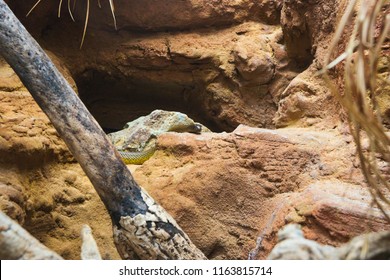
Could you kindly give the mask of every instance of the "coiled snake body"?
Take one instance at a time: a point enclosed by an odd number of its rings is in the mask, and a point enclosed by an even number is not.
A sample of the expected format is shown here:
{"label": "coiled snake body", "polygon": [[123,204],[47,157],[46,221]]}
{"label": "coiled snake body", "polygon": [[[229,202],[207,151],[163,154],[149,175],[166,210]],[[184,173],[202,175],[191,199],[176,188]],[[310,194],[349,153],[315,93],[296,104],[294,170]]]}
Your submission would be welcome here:
{"label": "coiled snake body", "polygon": [[133,152],[118,150],[119,153],[121,157],[125,164],[142,164],[152,156],[156,150],[156,147],[154,146],[150,148],[142,151],[137,152]]}

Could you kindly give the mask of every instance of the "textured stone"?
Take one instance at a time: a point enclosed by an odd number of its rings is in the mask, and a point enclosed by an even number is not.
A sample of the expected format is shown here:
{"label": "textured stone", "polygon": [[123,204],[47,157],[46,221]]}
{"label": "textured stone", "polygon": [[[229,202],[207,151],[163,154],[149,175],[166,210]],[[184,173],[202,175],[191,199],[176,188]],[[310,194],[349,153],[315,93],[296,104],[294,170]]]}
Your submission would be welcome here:
{"label": "textured stone", "polygon": [[[12,185],[9,183],[6,184],[2,182],[0,180],[0,210],[7,214],[11,218],[17,221],[21,225],[24,223],[26,214],[24,209],[25,203],[25,199],[22,188],[19,184],[19,186]],[[2,181],[6,178],[1,178]],[[13,174],[14,176],[17,174]]]}
{"label": "textured stone", "polygon": [[[272,118],[277,108],[272,96],[278,94],[270,89],[283,90],[288,84],[280,82],[278,88],[270,86],[282,79],[290,80],[294,75],[294,67],[288,65],[275,76],[275,69],[280,62],[275,58],[287,59],[285,56],[274,56],[274,49],[279,50],[283,48],[279,41],[281,34],[280,28],[253,22],[249,22],[240,25],[218,30],[212,33],[201,31],[192,31],[171,34],[163,33],[147,36],[134,40],[129,37],[119,43],[121,50],[104,49],[99,51],[98,55],[91,49],[86,50],[82,57],[67,59],[69,65],[82,80],[80,87],[80,96],[103,127],[121,129],[126,122],[148,114],[155,109],[183,112],[196,121],[204,124],[212,130],[220,131],[222,130],[231,131],[241,123],[254,126],[273,127]],[[104,72],[110,72],[110,77],[106,81],[92,70],[101,67],[97,65],[105,65]],[[87,70],[79,65],[89,65]],[[113,92],[109,96],[106,92]]]}
{"label": "textured stone", "polygon": [[[272,23],[276,23],[280,15],[281,1],[276,1],[262,0],[258,1],[240,0],[224,0],[220,1],[212,0],[186,0],[182,1],[172,0],[146,0],[142,1],[134,0],[115,0],[117,23],[119,28],[130,29],[137,29],[150,31],[175,29],[175,30],[213,26],[218,26],[229,25],[242,22],[249,19],[254,19],[265,22]],[[112,17],[107,3],[102,3],[102,9],[99,11],[96,6],[92,8],[91,14],[100,16],[92,16],[91,24],[102,24],[102,22],[108,23],[112,26]],[[84,2],[77,6],[77,15],[82,19],[85,13],[85,7]],[[102,15],[105,21],[99,20]]]}
{"label": "textured stone", "polygon": [[[300,222],[307,237],[329,244],[338,245],[367,229],[354,217],[360,217],[375,226],[366,230],[378,230],[385,228],[378,210],[364,211],[360,200],[364,198],[368,210],[370,201],[366,192],[361,195],[362,189],[358,184],[363,181],[360,172],[353,164],[354,154],[353,146],[347,138],[333,130],[319,132],[308,129],[292,129],[268,130],[241,126],[232,133],[206,133],[199,135],[169,132],[158,137],[157,150],[153,157],[142,166],[137,168],[131,167],[136,179],[175,219],[195,243],[209,258],[222,259],[246,259],[253,248],[258,235],[266,229],[262,252],[257,257],[264,258],[276,242],[274,233],[285,224],[286,220]],[[78,258],[80,230],[86,220],[94,230],[103,258],[117,258],[112,245],[110,221],[106,211],[80,167],[69,160],[61,164],[52,164],[28,170],[22,173],[31,183],[25,185],[25,192],[28,196],[27,207],[29,215],[25,227],[48,246],[67,258]],[[14,150],[13,157],[14,163],[18,165],[35,157],[31,154],[23,155],[23,151]],[[37,124],[24,116],[17,121],[30,130]],[[340,197],[345,182],[349,182],[348,189],[350,200]],[[38,114],[36,107],[33,111],[24,111],[25,114]],[[42,131],[53,130],[48,122]],[[30,98],[28,109],[36,106]],[[4,135],[9,135],[9,119]],[[15,108],[14,102],[8,102],[8,108]],[[61,144],[53,150],[63,149]],[[329,179],[336,179],[331,184]],[[317,181],[325,181],[322,185]],[[334,220],[343,221],[338,224]],[[55,139],[53,134],[49,139]],[[337,215],[339,210],[343,215]]]}
{"label": "textured stone", "polygon": [[340,242],[347,241],[352,237],[373,231],[376,232],[390,230],[390,226],[379,209],[373,207],[373,202],[370,194],[366,188],[360,186],[332,180],[333,181],[321,181],[308,186],[305,190],[296,197],[292,204],[294,209],[289,213],[296,213],[303,221],[291,221],[306,224],[316,225],[303,228],[307,237],[325,243],[336,245]]}
{"label": "textured stone", "polygon": [[234,50],[234,54],[236,62],[236,66],[239,73],[242,77],[244,81],[243,84],[246,86],[250,86],[263,85],[269,83],[274,76],[275,62],[273,58],[272,50],[269,45],[260,46],[259,42],[253,41],[253,39],[246,38],[238,41]]}
{"label": "textured stone", "polygon": [[[80,96],[95,117],[107,132],[121,129],[126,122],[148,114],[156,109],[183,112],[196,121],[204,124],[214,131],[231,131],[240,124],[272,128],[277,101],[272,99],[287,87],[289,81],[299,73],[295,64],[288,64],[288,57],[284,55],[283,36],[278,22],[282,1],[234,1],[230,0],[218,1],[155,1],[115,1],[119,31],[115,33],[113,27],[103,26],[112,23],[112,16],[105,0],[101,10],[93,5],[83,51],[78,51],[84,14],[81,0],[76,9],[80,14],[76,23],[68,21],[65,6],[60,20],[54,18],[56,13],[47,16],[49,6],[56,10],[57,4],[41,2],[28,18],[24,19],[28,4],[12,3],[16,12],[28,27],[61,57],[77,81],[80,92]],[[148,17],[157,28],[153,28],[147,33],[133,32],[134,28],[139,29],[146,28],[150,25],[135,27],[131,21],[143,21]],[[245,52],[250,55],[247,61],[239,58]],[[164,26],[160,19],[174,25],[170,28]],[[46,20],[50,21],[50,29],[44,29]],[[228,15],[229,21],[222,23],[223,15]],[[176,23],[171,17],[185,17]],[[216,30],[207,29],[208,23]]]}
{"label": "textured stone", "polygon": [[326,48],[326,43],[330,40],[334,29],[337,12],[338,9],[342,10],[342,7],[345,3],[336,0],[328,1],[326,0],[314,1],[288,0],[283,2],[280,22],[284,32],[287,51],[290,57],[295,59],[301,63],[311,63],[311,60],[315,57],[319,57],[324,49]]}
{"label": "textured stone", "polygon": [[[246,259],[256,245],[256,239],[262,234],[262,249],[256,258],[265,258],[276,242],[276,232],[287,223],[300,223],[306,238],[326,244],[337,246],[366,231],[380,231],[388,228],[380,212],[372,206],[356,157],[352,140],[339,118],[341,110],[317,74],[329,45],[338,11],[342,10],[345,1],[257,1],[149,0],[115,1],[119,31],[115,32],[107,1],[102,1],[101,11],[92,4],[91,17],[83,50],[79,48],[85,13],[84,2],[79,0],[75,14],[77,22],[71,23],[64,6],[61,20],[56,19],[58,3],[54,1],[43,1],[28,18],[23,17],[36,0],[8,1],[39,41],[58,55],[59,65],[66,65],[80,90],[80,96],[104,128],[121,129],[125,123],[158,109],[183,112],[196,121],[204,123],[215,131],[235,131],[231,133],[209,133],[198,135],[171,133],[160,135],[157,141],[157,153],[141,167],[129,166],[139,183],[166,208],[195,243],[211,259]],[[8,66],[0,65],[0,181],[8,187],[21,186],[25,202],[18,204],[26,213],[25,227],[48,246],[67,258],[79,258],[80,226],[88,221],[94,232],[104,258],[118,258],[112,243],[111,223],[105,209],[88,180],[50,124]],[[379,107],[386,123],[389,114],[387,93],[385,88],[378,95]],[[380,60],[380,69],[384,76],[389,62]],[[12,202],[16,196],[5,191],[3,197]],[[275,130],[263,130],[255,127],[289,127]],[[19,209],[14,207],[15,218],[20,220]],[[241,123],[252,127],[241,126],[234,130]]]}
{"label": "textured stone", "polygon": [[[310,67],[293,79],[279,97],[280,99],[278,107],[278,110],[275,115],[274,120],[276,127],[286,127],[291,126],[304,127],[308,127],[312,126],[317,127],[323,127],[332,128],[339,125],[339,117],[338,112],[339,108],[335,102],[334,98],[329,90],[323,80],[315,75],[316,70],[314,67]],[[323,110],[323,108],[327,108],[327,110]]]}
{"label": "textured stone", "polygon": [[14,75],[9,75],[10,71],[7,65],[0,63],[0,77],[7,77],[6,82],[7,87],[2,87],[4,79],[0,80],[0,131],[0,209],[24,226],[32,235],[40,240],[47,246],[67,259],[79,259],[80,253],[80,232],[83,224],[88,223],[96,232],[96,239],[105,259],[115,259],[120,258],[113,244],[110,218],[91,184],[71,155],[63,141],[59,137],[46,116],[40,109],[31,96]]}
{"label": "textured stone", "polygon": [[[377,231],[387,228],[384,218],[374,208],[371,213],[362,209],[362,203],[357,209],[354,203],[364,199],[365,210],[370,208],[370,195],[358,185],[362,179],[359,170],[353,166],[353,146],[347,143],[342,136],[330,132],[315,132],[305,129],[285,129],[273,131],[241,126],[232,133],[228,134],[216,134],[208,133],[199,135],[167,133],[158,137],[158,149],[154,156],[141,167],[134,170],[134,174],[138,182],[171,213],[196,244],[211,258],[247,258],[248,254],[255,246],[255,242],[260,232],[267,228],[262,251],[257,257],[265,257],[276,241],[273,234],[287,222],[301,222],[304,231],[310,239],[315,239],[327,244],[340,245],[349,238],[370,230]],[[356,223],[360,219],[365,219],[372,226],[366,228]],[[351,199],[344,199],[340,194],[345,191]],[[343,212],[342,216],[335,215],[338,211]],[[338,178],[330,183],[329,178]],[[327,205],[334,198],[334,203]]]}
{"label": "textured stone", "polygon": [[[118,26],[120,31],[116,34],[112,31],[112,16],[106,0],[102,2],[102,10],[93,4],[84,50],[81,54],[77,51],[79,39],[71,34],[80,34],[85,13],[85,5],[81,0],[75,10],[79,26],[64,19],[53,24],[42,39],[62,57],[79,83],[82,98],[101,125],[109,131],[121,129],[126,122],[159,109],[183,112],[216,131],[231,131],[240,124],[267,128],[291,126],[313,126],[331,128],[340,112],[325,86],[315,75],[320,67],[335,26],[336,11],[341,11],[345,4],[341,1],[267,1],[228,0],[218,1],[190,0],[180,1],[167,0],[125,1],[115,1]],[[24,20],[34,31],[39,22],[44,26],[49,12],[54,19],[58,4],[45,2],[40,4],[29,18]],[[287,89],[290,80],[309,67],[298,79],[305,85],[316,84],[308,92],[296,83]],[[23,15],[35,2],[31,0],[29,4],[11,3],[19,15]],[[151,31],[147,34],[131,33],[135,29]],[[67,18],[65,4],[61,16]]]}
{"label": "textured stone", "polygon": [[[40,165],[41,162],[54,160],[63,161],[72,161],[73,158],[53,127],[51,126],[48,118],[40,109],[15,73],[3,59],[0,59],[0,156],[0,163],[13,163],[17,161],[25,167],[30,167],[36,165]],[[59,59],[53,54],[49,52],[50,57],[61,72],[74,89],[76,85],[69,71]]]}

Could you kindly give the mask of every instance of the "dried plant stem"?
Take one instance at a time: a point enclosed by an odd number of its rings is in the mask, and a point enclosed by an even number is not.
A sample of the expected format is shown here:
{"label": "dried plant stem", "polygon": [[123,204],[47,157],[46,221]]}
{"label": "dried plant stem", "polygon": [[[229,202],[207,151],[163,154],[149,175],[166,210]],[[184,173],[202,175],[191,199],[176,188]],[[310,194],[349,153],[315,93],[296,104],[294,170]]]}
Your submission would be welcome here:
{"label": "dried plant stem", "polygon": [[38,0],[28,12],[26,15],[27,18],[31,13],[38,5],[41,1],[42,0]]}
{"label": "dried plant stem", "polygon": [[[371,7],[367,1],[361,1],[358,12],[354,21],[352,31],[343,53],[331,62],[331,58],[342,41],[342,36],[352,22],[358,0],[351,0],[347,6],[339,24],[325,60],[325,66],[322,72],[331,90],[347,113],[350,130],[356,144],[357,153],[359,157],[362,171],[375,203],[390,222],[390,183],[379,167],[379,161],[390,167],[390,139],[386,134],[382,121],[376,98],[376,93],[378,89],[377,76],[377,70],[383,44],[388,40],[390,28],[390,15],[382,16],[380,11],[388,4],[388,0],[376,0]],[[332,81],[327,72],[338,65],[344,69],[344,90],[340,91]],[[363,137],[367,139],[368,145],[363,147],[362,142]],[[380,19],[383,19],[383,25],[379,26]],[[375,34],[380,27],[380,35]]]}
{"label": "dried plant stem", "polygon": [[90,2],[91,1],[87,0],[87,6],[85,22],[84,27],[82,38],[81,44],[80,45],[80,49],[82,48],[85,38],[87,28],[88,24],[89,16]]}
{"label": "dried plant stem", "polygon": [[[87,4],[86,16],[85,19],[83,33],[80,48],[81,49],[84,43],[87,29],[88,25],[90,10],[90,0],[86,0]],[[73,15],[73,14],[77,0],[73,0],[73,6],[72,8],[71,2],[72,0],[67,0],[68,11],[70,16],[73,22],[74,21],[75,23],[75,19]],[[114,0],[108,0],[113,19],[115,30],[117,30],[117,23],[116,19],[115,12]],[[30,15],[35,8],[39,5],[42,0],[37,0],[37,1],[33,6],[28,12],[26,15],[26,17]],[[64,0],[60,0],[58,9],[57,14],[58,18],[62,17],[61,16],[61,12],[63,1]],[[96,0],[98,5],[100,9],[101,8],[101,4],[100,0]]]}
{"label": "dried plant stem", "polygon": [[[69,0],[68,1],[68,11],[71,18],[74,23],[75,21],[72,11],[71,5],[71,1]],[[76,2],[75,0],[74,3]]]}
{"label": "dried plant stem", "polygon": [[115,29],[116,30],[117,30],[117,26],[115,14],[115,9],[113,0],[109,0],[110,8],[112,13]]}
{"label": "dried plant stem", "polygon": [[[60,0],[59,4],[58,13],[58,18],[62,17],[61,16],[61,12],[62,4],[63,0]],[[70,0],[67,1],[70,2]]]}

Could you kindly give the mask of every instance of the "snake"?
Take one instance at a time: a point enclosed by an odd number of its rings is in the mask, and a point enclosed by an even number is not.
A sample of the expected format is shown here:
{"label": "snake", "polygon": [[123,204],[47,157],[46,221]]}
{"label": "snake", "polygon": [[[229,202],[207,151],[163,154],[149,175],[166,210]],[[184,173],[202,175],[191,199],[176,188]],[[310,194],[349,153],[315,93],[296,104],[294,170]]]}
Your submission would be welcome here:
{"label": "snake", "polygon": [[[134,164],[138,165],[142,164],[146,161],[152,157],[156,150],[156,146],[154,143],[150,148],[139,151],[129,151],[119,150],[118,148],[118,152],[120,155],[125,164]],[[174,127],[175,129],[176,130],[172,129],[172,131],[180,132],[179,131],[181,130],[193,133],[199,134],[202,130],[202,126],[198,124],[196,124],[192,127],[184,127],[178,126]]]}
{"label": "snake", "polygon": [[125,164],[135,164],[139,165],[151,158],[157,149],[156,146],[156,138],[163,133],[170,132],[178,132],[176,133],[186,132],[198,134],[209,131],[208,129],[199,123],[195,122],[186,115],[178,112],[174,112],[159,110],[155,110],[150,114],[126,124],[123,130],[108,134],[108,135],[118,152],[121,158]]}

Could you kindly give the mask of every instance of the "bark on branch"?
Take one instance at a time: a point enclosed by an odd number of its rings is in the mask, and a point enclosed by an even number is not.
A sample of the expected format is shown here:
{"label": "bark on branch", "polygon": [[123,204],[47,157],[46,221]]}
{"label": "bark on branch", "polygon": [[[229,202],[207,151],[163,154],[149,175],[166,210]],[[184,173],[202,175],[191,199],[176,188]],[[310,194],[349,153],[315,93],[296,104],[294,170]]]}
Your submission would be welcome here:
{"label": "bark on branch", "polygon": [[12,67],[41,108],[45,112],[60,135],[91,181],[109,212],[113,222],[114,236],[118,250],[124,258],[130,257],[133,250],[141,259],[205,259],[203,253],[194,245],[169,214],[139,187],[100,127],[70,86],[38,44],[25,29],[3,0],[0,0],[0,53]]}

